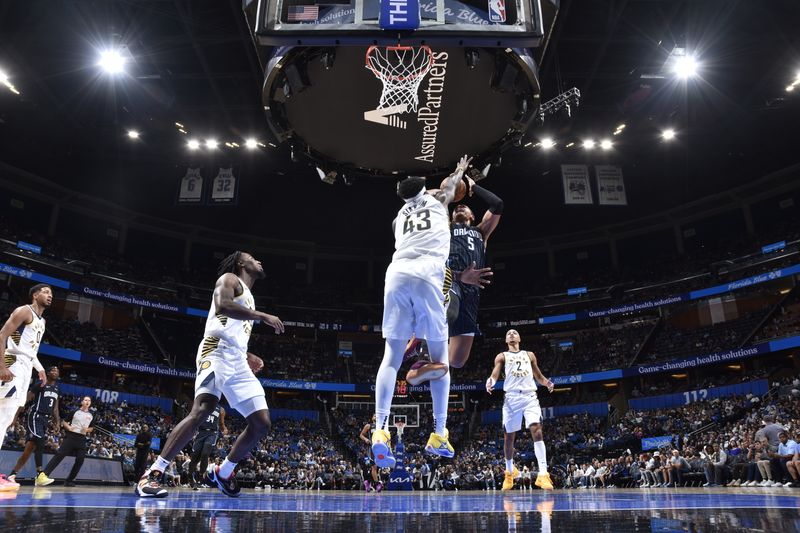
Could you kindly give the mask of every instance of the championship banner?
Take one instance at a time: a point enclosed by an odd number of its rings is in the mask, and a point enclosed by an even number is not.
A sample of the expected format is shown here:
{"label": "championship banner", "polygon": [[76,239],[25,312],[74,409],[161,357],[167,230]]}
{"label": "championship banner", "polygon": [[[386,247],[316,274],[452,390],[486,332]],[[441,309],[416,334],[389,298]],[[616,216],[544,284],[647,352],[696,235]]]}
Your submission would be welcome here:
{"label": "championship banner", "polygon": [[627,205],[626,193],[623,179],[621,167],[610,165],[596,165],[595,170],[598,194],[598,203],[601,205]]}
{"label": "championship banner", "polygon": [[187,168],[185,175],[181,178],[179,186],[178,201],[179,204],[185,204],[189,203],[200,204],[203,202],[203,179],[200,173],[200,168]]}
{"label": "championship banner", "polygon": [[212,183],[212,187],[210,201],[213,204],[235,204],[237,199],[237,188],[238,180],[233,174],[233,168],[220,168]]}
{"label": "championship banner", "polygon": [[565,204],[594,204],[590,183],[588,167],[585,165],[572,165],[566,164],[561,166],[564,192]]}

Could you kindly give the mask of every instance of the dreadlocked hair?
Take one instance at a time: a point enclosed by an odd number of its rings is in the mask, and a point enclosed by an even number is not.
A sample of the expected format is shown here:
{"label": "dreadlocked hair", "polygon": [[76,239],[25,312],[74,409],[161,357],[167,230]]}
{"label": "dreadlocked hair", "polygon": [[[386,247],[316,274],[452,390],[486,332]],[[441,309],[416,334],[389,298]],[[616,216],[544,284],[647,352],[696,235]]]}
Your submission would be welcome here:
{"label": "dreadlocked hair", "polygon": [[226,273],[236,273],[237,268],[237,264],[242,252],[237,251],[224,258],[220,263],[217,270],[218,277]]}

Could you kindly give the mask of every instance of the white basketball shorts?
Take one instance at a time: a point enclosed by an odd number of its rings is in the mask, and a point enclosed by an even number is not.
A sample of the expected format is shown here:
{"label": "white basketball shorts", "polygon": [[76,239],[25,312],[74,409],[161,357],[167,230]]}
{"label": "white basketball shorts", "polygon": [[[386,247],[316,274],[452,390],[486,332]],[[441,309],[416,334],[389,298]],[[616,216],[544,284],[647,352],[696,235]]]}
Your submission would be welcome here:
{"label": "white basketball shorts", "polygon": [[0,382],[0,403],[7,405],[23,406],[26,403],[28,390],[31,379],[32,363],[27,357],[21,356],[15,356],[6,352],[6,356],[16,360],[8,366],[9,370],[14,374],[13,380],[6,382]]}
{"label": "white basketball shorts", "polygon": [[[267,408],[264,389],[258,379],[249,367],[245,358],[240,355],[236,356],[231,355],[221,356],[215,352],[203,358],[198,358],[197,365],[197,374],[195,384],[195,398],[201,394],[210,394],[220,398],[224,395],[231,408],[236,409],[244,418],[258,410]],[[259,398],[257,402],[249,402],[255,398]]]}
{"label": "white basketball shorts", "polygon": [[525,419],[525,428],[529,427],[533,424],[542,423],[542,413],[536,393],[524,393],[506,392],[503,408],[503,426],[506,433],[514,433],[521,428],[523,415]]}
{"label": "white basketball shorts", "polygon": [[382,325],[383,337],[389,339],[409,339],[412,335],[430,341],[446,341],[448,337],[445,302],[445,265],[439,260],[427,260],[423,258],[398,260],[391,263],[386,272],[384,291],[384,309]]}

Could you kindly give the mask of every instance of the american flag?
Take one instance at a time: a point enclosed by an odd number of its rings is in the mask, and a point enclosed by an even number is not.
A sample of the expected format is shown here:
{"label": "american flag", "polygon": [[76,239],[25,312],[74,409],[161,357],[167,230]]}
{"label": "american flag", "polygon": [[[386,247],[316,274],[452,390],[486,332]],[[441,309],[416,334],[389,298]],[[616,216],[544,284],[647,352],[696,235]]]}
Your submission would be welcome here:
{"label": "american flag", "polygon": [[309,21],[315,21],[318,19],[319,11],[319,7],[316,5],[303,5],[299,6],[288,6],[288,22]]}

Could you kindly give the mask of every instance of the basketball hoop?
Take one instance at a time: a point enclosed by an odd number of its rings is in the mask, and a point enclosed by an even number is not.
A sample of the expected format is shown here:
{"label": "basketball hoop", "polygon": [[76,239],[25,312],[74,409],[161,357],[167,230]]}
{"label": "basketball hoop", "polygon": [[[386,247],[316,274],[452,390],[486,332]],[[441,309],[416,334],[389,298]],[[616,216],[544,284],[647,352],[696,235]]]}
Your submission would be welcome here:
{"label": "basketball hoop", "polygon": [[379,101],[379,109],[406,105],[406,112],[411,111],[416,112],[418,104],[418,89],[423,79],[431,67],[433,60],[433,54],[429,46],[414,47],[397,45],[384,47],[370,46],[366,53],[366,66],[384,84]]}
{"label": "basketball hoop", "polygon": [[402,440],[402,437],[404,429],[406,425],[406,422],[402,421],[397,421],[393,424],[396,428],[398,437],[398,440]]}

